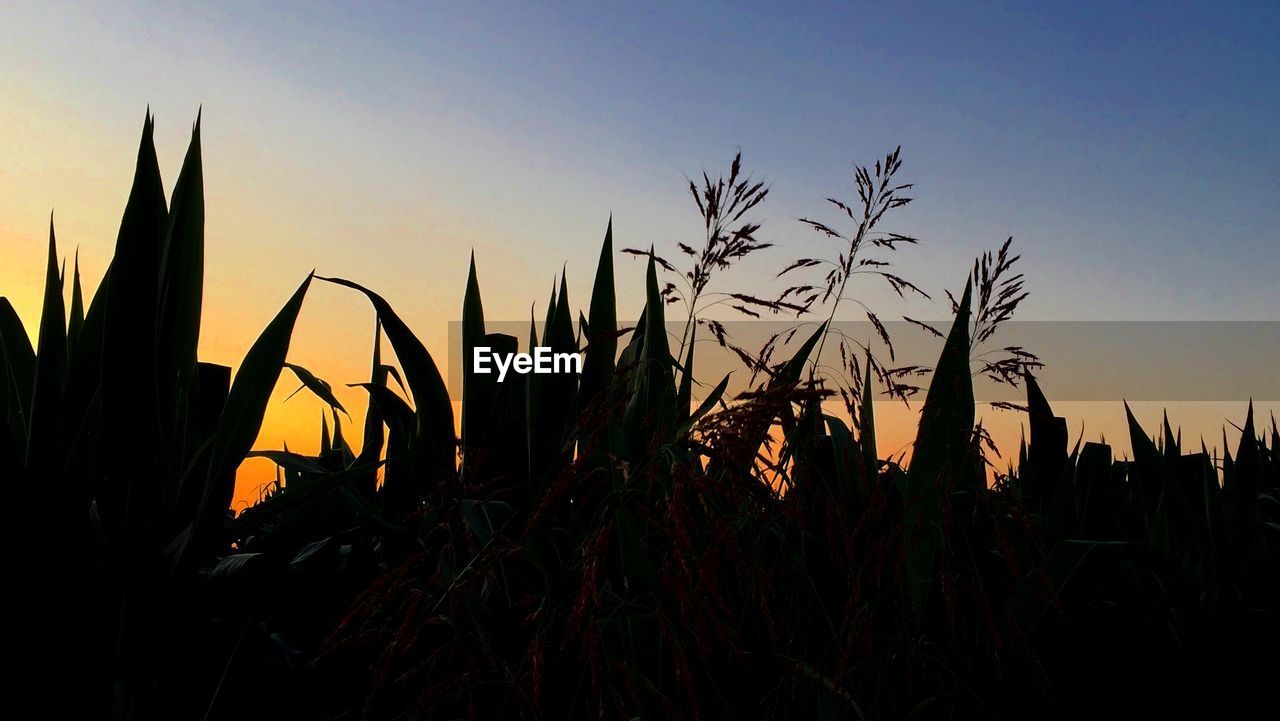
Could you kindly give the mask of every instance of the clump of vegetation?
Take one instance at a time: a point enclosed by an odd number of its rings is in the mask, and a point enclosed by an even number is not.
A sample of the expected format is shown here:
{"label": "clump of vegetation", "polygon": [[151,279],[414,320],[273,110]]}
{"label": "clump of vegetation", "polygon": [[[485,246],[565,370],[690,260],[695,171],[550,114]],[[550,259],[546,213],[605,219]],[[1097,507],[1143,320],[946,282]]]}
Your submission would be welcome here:
{"label": "clump of vegetation", "polygon": [[[701,313],[703,300],[729,297],[748,312],[826,310],[830,322],[854,275],[874,273],[902,291],[918,291],[867,252],[915,241],[877,229],[882,215],[906,202],[897,151],[855,176],[862,207],[832,201],[858,228],[843,234],[815,220],[808,224],[843,244],[822,285],[794,287],[779,300],[709,295],[711,275],[765,246],[747,216],[767,192],[734,162],[727,178],[692,187],[708,232],[702,248],[681,248],[693,260],[684,296],[659,281],[659,256],[646,252],[645,305],[634,329],[617,326],[612,226],[606,233],[587,313],[575,332],[567,285],[562,281],[530,342],[586,354],[583,376],[525,376],[503,383],[465,371],[460,439],[455,437],[453,407],[433,357],[381,295],[347,279],[306,277],[253,345],[236,372],[197,360],[204,244],[199,122],[171,197],[163,195],[148,116],[113,261],[87,307],[74,271],[69,301],[52,227],[42,316],[35,346],[7,301],[0,300],[0,466],[12,500],[8,534],[19,607],[10,617],[21,682],[52,715],[88,718],[827,718],[1136,716],[1264,697],[1268,686],[1253,684],[1277,638],[1280,435],[1260,433],[1250,409],[1235,456],[1184,448],[1168,424],[1154,440],[1129,416],[1133,460],[1119,460],[1106,444],[1070,442],[1031,373],[1040,363],[1020,347],[976,353],[1024,297],[1008,246],[974,266],[930,377],[909,465],[877,457],[872,385],[902,397],[901,374],[840,339],[844,356],[867,358],[845,375],[847,419],[823,411],[831,374],[814,363],[831,333],[829,321],[805,327],[804,340],[747,358],[764,379],[739,398],[725,398],[727,378],[693,405],[695,328],[715,329]],[[345,285],[372,304],[376,317],[362,448],[348,446],[331,384],[287,360],[292,328],[311,282]],[[1029,436],[1016,465],[988,484],[971,385],[975,372],[1026,383]],[[270,394],[284,368],[333,409],[318,455],[252,450]],[[271,458],[281,474],[260,502],[236,517],[229,510],[235,470],[249,454]],[[479,273],[473,260],[463,304],[463,345],[515,349],[517,338],[486,332]],[[674,353],[665,330],[666,309],[681,296],[687,304],[686,336]]]}

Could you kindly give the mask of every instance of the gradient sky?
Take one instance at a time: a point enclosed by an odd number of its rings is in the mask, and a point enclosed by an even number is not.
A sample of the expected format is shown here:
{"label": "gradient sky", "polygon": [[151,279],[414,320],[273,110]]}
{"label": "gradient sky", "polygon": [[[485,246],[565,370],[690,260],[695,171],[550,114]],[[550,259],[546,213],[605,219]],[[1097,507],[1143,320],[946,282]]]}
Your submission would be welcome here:
{"label": "gradient sky", "polygon": [[[620,246],[698,242],[701,224],[684,188],[686,175],[722,168],[741,147],[747,167],[772,182],[762,236],[779,247],[738,270],[732,284],[760,290],[789,258],[813,254],[821,240],[794,221],[804,215],[833,220],[822,198],[854,196],[848,169],[900,145],[917,200],[891,226],[925,241],[900,255],[900,271],[930,292],[961,286],[970,259],[1013,234],[1032,293],[1020,316],[1029,319],[1280,319],[1280,137],[1280,6],[1275,3],[1063,3],[1057,8],[1008,3],[709,4],[594,3],[476,8],[455,4],[383,5],[376,9],[324,3],[227,4],[198,10],[131,2],[76,9],[56,3],[3,3],[0,14],[0,288],[32,328],[37,318],[47,217],[53,208],[63,250],[79,249],[88,287],[95,286],[113,246],[146,105],[157,114],[157,144],[166,183],[174,181],[197,108],[203,103],[208,258],[201,356],[232,365],[311,268],[371,284],[389,298],[438,356],[444,354],[447,321],[458,315],[469,251],[477,254],[487,314],[494,318],[522,319],[566,261],[572,301],[585,306],[596,250],[610,212]],[[305,308],[290,358],[338,384],[361,380],[366,372],[373,311],[349,290],[318,286]],[[313,448],[320,404],[301,396],[269,413],[263,445]],[[624,307],[639,309],[641,266],[619,258],[619,296]],[[945,317],[945,306],[895,303],[881,288],[866,288],[859,297],[923,317]],[[1186,410],[1214,430],[1228,411],[1213,406]],[[1110,406],[1091,428],[1121,428]]]}

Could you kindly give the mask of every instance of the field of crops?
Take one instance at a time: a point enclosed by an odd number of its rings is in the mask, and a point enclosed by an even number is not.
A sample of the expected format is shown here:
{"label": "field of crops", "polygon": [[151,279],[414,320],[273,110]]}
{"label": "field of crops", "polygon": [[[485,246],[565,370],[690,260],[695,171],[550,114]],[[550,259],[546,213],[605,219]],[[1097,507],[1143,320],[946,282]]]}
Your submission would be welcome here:
{"label": "field of crops", "polygon": [[[842,225],[806,220],[838,255],[799,259],[780,275],[815,274],[774,299],[716,291],[715,276],[764,246],[750,217],[769,191],[734,162],[725,176],[690,185],[708,234],[702,247],[679,245],[677,263],[650,249],[624,249],[647,262],[644,309],[616,307],[612,227],[605,233],[594,284],[580,312],[563,281],[526,339],[486,332],[477,258],[461,303],[463,349],[584,351],[583,374],[490,376],[464,371],[460,419],[433,356],[377,291],[342,278],[305,277],[235,370],[198,360],[204,266],[204,201],[198,121],[179,178],[166,198],[147,121],[113,259],[97,293],[85,299],[76,266],[68,273],[51,226],[42,318],[33,343],[8,301],[0,299],[0,476],[6,485],[12,679],[43,717],[96,719],[372,719],[1148,717],[1197,709],[1220,715],[1243,703],[1269,700],[1280,639],[1280,436],[1249,413],[1238,448],[1222,457],[1185,445],[1168,423],[1153,435],[1131,417],[1126,448],[1072,440],[1032,377],[1053,371],[1021,347],[977,355],[1025,296],[1009,243],[976,261],[932,368],[900,368],[831,330],[856,275],[909,294],[923,291],[892,272],[892,252],[916,239],[881,230],[881,220],[908,201],[896,151],[855,174],[858,202],[832,202]],[[376,310],[361,447],[343,439],[343,409],[322,373],[288,363],[289,338],[310,286],[337,283]],[[253,450],[272,389],[286,370],[333,409],[318,455]],[[1025,387],[1028,436],[1013,465],[993,470],[976,416],[972,378],[980,374]],[[703,310],[711,304],[811,321],[757,349],[740,349]],[[877,453],[875,407],[918,392],[924,403],[909,462]],[[726,379],[696,377],[695,338],[737,351],[754,390],[729,399]],[[262,501],[237,516],[230,513],[236,470],[247,456],[269,457],[281,474]],[[838,345],[841,368],[810,362]],[[671,308],[685,331],[668,336]]]}

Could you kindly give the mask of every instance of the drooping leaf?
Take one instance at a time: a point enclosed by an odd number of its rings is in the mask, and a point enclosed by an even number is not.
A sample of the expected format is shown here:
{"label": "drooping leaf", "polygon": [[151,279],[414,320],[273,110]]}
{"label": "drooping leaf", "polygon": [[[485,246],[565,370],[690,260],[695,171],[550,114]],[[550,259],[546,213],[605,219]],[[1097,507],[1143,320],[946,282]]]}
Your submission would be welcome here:
{"label": "drooping leaf", "polygon": [[455,471],[454,455],[457,442],[455,434],[452,402],[448,395],[447,387],[430,353],[395,312],[387,301],[379,295],[359,284],[340,278],[323,277],[318,279],[354,289],[364,294],[376,309],[387,337],[404,371],[416,408],[416,413],[425,438],[429,438],[435,446],[428,455],[434,459],[435,471],[451,477]]}
{"label": "drooping leaf", "polygon": [[296,364],[285,362],[284,367],[292,371],[304,387],[333,409],[341,411],[350,417],[346,410],[333,393],[331,384],[318,377],[304,367]]}
{"label": "drooping leaf", "polygon": [[315,459],[294,452],[279,450],[259,450],[249,452],[245,457],[250,458],[265,458],[284,468],[308,473],[321,474],[328,473],[327,469],[317,463]]}

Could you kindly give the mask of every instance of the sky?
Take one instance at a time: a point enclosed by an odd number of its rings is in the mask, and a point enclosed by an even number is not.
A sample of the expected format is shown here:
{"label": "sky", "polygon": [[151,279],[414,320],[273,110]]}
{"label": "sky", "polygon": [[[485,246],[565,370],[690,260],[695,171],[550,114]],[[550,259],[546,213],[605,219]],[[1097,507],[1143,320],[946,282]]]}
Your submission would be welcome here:
{"label": "sky", "polygon": [[[1280,6],[1273,3],[680,3],[434,4],[233,3],[179,8],[175,3],[0,4],[0,288],[31,329],[36,323],[49,211],[65,253],[78,249],[87,287],[95,286],[114,245],[145,109],[155,112],[157,147],[166,184],[176,176],[197,110],[203,108],[207,262],[201,359],[232,365],[311,269],[369,284],[389,299],[438,357],[445,355],[447,323],[458,318],[468,257],[475,250],[487,316],[517,321],[544,299],[563,266],[574,305],[586,307],[599,242],[611,214],[619,247],[699,242],[701,223],[687,193],[686,178],[724,168],[739,149],[747,169],[771,183],[760,237],[776,245],[725,277],[726,290],[780,288],[772,275],[793,258],[831,249],[796,221],[803,216],[835,221],[823,198],[856,198],[849,171],[900,145],[916,202],[896,215],[891,228],[923,239],[898,257],[899,272],[936,296],[961,286],[971,258],[1013,236],[1031,294],[1018,315],[1022,319],[1265,320],[1280,318],[1280,136]],[[345,289],[320,286],[308,298],[289,357],[339,386],[366,375],[373,320],[368,304]],[[259,443],[265,447],[315,448],[321,405],[281,384]],[[1124,427],[1118,404],[1059,407],[1090,435]],[[943,319],[946,305],[897,301],[886,288],[867,286],[858,297],[888,312]],[[1182,403],[1186,423],[1211,433],[1243,408]],[[621,255],[617,260],[620,305],[639,310],[643,267]],[[240,493],[253,478],[270,477],[270,466],[246,466]],[[1159,403],[1138,407],[1144,423],[1159,417]],[[342,390],[344,403],[362,409],[359,393]],[[909,443],[907,415],[892,446]],[[1053,396],[1051,358],[1044,385]],[[997,421],[1013,433],[1018,419]]]}

